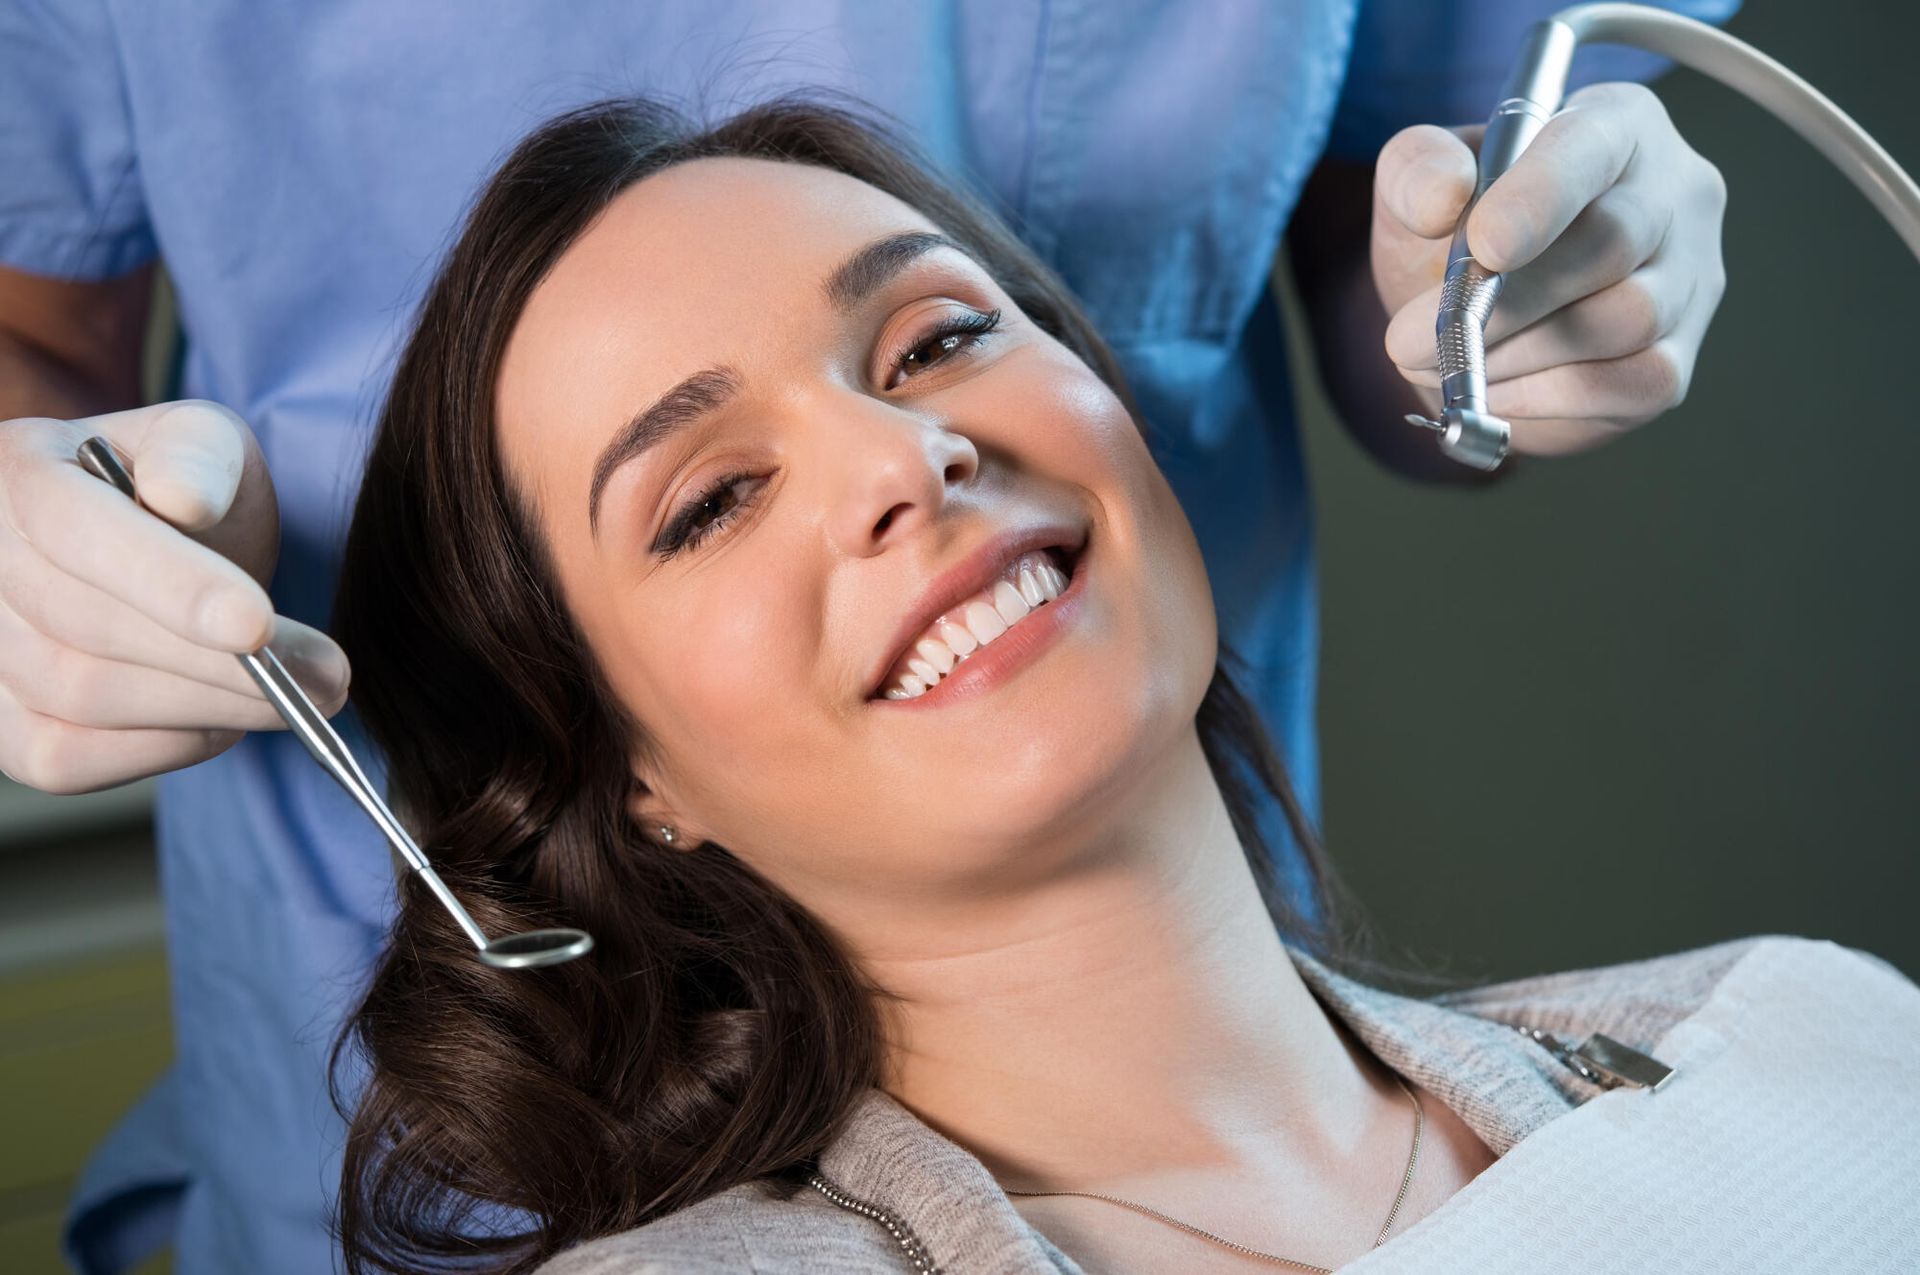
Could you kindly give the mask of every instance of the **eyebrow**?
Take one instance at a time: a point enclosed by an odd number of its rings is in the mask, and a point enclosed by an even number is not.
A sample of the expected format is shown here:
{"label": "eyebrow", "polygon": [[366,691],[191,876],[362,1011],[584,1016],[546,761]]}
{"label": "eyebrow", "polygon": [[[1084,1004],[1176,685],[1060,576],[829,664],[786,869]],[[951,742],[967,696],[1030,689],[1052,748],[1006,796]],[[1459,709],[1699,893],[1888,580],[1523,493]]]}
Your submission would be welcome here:
{"label": "eyebrow", "polygon": [[589,502],[590,529],[597,538],[597,513],[604,488],[617,469],[725,404],[739,391],[740,377],[734,369],[719,365],[689,376],[627,422],[597,458],[592,478]]}
{"label": "eyebrow", "polygon": [[[739,371],[721,364],[688,376],[624,423],[595,461],[589,492],[589,526],[597,539],[597,515],[604,489],[616,470],[722,407],[739,393],[743,382]],[[914,231],[890,235],[870,242],[854,252],[829,274],[821,287],[831,307],[842,314],[849,313],[920,256],[939,248],[949,248],[972,257],[965,248],[944,234]]]}
{"label": "eyebrow", "polygon": [[852,310],[918,257],[937,248],[949,248],[971,257],[963,247],[945,235],[931,232],[905,232],[884,237],[869,243],[854,253],[829,275],[823,286],[827,299],[836,310],[845,313]]}

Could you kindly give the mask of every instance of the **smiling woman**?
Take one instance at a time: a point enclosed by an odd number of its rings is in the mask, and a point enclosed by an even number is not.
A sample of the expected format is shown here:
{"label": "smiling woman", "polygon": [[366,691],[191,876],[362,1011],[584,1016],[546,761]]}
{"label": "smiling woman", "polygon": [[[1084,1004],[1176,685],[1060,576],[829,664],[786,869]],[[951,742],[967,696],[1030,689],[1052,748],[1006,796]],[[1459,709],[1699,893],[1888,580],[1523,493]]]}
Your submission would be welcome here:
{"label": "smiling woman", "polygon": [[[451,1253],[495,1253],[500,1269],[526,1270],[577,1240],[638,1225],[750,1181],[798,1186],[865,1092],[912,1093],[901,1032],[881,1015],[926,993],[917,963],[1019,938],[1000,902],[1096,864],[1163,858],[1188,820],[1228,850],[1263,927],[1331,960],[1342,956],[1324,862],[1255,715],[1228,676],[1199,552],[1111,356],[1062,286],[997,220],[932,175],[880,124],[818,101],[781,100],[702,131],[660,105],[624,100],[569,114],[522,143],[484,192],[424,303],[382,414],[348,541],[334,628],[354,661],[356,706],[384,754],[397,806],[483,926],[583,925],[599,940],[593,958],[535,976],[496,977],[475,966],[441,913],[405,883],[393,942],[342,1045],[371,1064],[354,1106],[338,1220],[350,1268],[416,1269]],[[1317,875],[1310,919],[1281,893],[1245,784],[1277,791]],[[904,668],[920,689],[889,699],[883,681]],[[930,1115],[944,1076],[920,1078]]]}
{"label": "smiling woman", "polygon": [[[1111,356],[1062,286],[1001,224],[934,178],[879,126],[825,105],[785,101],[702,130],[649,103],[615,102],[561,118],[523,143],[487,187],[425,300],[385,404],[347,544],[336,623],[397,806],[486,930],[584,926],[599,940],[590,957],[540,972],[488,969],[433,900],[405,881],[392,940],[335,1059],[367,1062],[345,1151],[339,1225],[349,1270],[636,1271],[1238,1272],[1275,1264],[1326,1271],[1360,1256],[1375,1270],[1537,1269],[1618,1251],[1626,1268],[1761,1269],[1780,1250],[1823,1270],[1912,1266],[1920,991],[1881,961],[1834,945],[1760,936],[1659,959],[1414,1000],[1363,983],[1330,872],[1257,720],[1229,676],[1206,567]],[[1248,784],[1273,790],[1309,856],[1309,907],[1279,895]]]}

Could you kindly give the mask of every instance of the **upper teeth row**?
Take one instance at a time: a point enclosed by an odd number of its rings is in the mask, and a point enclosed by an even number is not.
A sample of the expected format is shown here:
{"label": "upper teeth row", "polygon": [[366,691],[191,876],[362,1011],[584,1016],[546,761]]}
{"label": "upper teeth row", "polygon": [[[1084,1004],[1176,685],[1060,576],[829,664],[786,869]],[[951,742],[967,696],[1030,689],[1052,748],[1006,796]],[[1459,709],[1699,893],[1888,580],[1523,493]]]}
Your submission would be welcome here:
{"label": "upper teeth row", "polygon": [[883,694],[890,699],[912,698],[923,694],[979,648],[991,643],[1039,606],[1056,598],[1067,588],[1067,578],[1040,550],[1019,555],[996,582],[939,617],[909,649],[905,672],[888,684]]}

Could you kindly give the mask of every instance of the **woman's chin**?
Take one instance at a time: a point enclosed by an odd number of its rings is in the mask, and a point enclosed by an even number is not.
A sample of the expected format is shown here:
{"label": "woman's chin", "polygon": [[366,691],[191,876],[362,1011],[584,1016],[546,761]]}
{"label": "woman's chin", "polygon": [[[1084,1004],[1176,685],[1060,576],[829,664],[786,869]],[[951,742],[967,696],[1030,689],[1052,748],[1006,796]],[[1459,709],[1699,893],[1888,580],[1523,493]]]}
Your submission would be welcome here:
{"label": "woman's chin", "polygon": [[904,825],[916,828],[915,842],[956,854],[975,868],[990,868],[1005,855],[1021,856],[1049,843],[1083,842],[1116,809],[1129,804],[1129,795],[1181,734],[1192,730],[1192,711],[1182,709],[1165,682],[1135,677],[1135,695],[1087,694],[1085,682],[1062,679],[1064,689],[1036,671],[1033,691],[997,714],[984,696],[976,705],[939,718],[954,723],[955,736],[924,756],[926,766],[906,767],[898,753],[886,769],[893,777],[892,790],[913,796],[909,807],[899,812]]}

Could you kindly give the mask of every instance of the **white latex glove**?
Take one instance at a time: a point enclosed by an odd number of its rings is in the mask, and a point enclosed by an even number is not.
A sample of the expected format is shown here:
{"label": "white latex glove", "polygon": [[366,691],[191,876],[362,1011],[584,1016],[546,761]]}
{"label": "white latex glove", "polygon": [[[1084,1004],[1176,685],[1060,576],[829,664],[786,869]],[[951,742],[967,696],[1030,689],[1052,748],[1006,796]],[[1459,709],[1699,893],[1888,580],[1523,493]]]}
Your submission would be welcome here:
{"label": "white latex glove", "polygon": [[[1683,141],[1656,95],[1641,84],[1601,83],[1577,90],[1476,206],[1467,226],[1468,249],[1484,266],[1507,276],[1487,329],[1487,411],[1513,424],[1512,449],[1519,453],[1552,454],[1580,450],[1642,424],[1683,401],[1705,332],[1726,287],[1720,242],[1726,190],[1720,171]],[[1476,179],[1475,151],[1485,126],[1419,126],[1396,133],[1377,157],[1371,243],[1373,280],[1389,315],[1386,352],[1437,417],[1442,406],[1434,330],[1448,246]]]}
{"label": "white latex glove", "polygon": [[[346,656],[324,633],[275,614],[265,589],[278,554],[279,526],[276,496],[257,440],[239,416],[217,404],[189,400],[72,421],[32,418],[0,422],[0,770],[21,783],[55,794],[91,791],[196,763],[226,750],[247,730],[285,727],[234,654],[269,644],[323,712],[332,715],[344,704],[348,679]],[[144,509],[79,465],[75,449],[94,433],[107,437],[134,475]]]}

